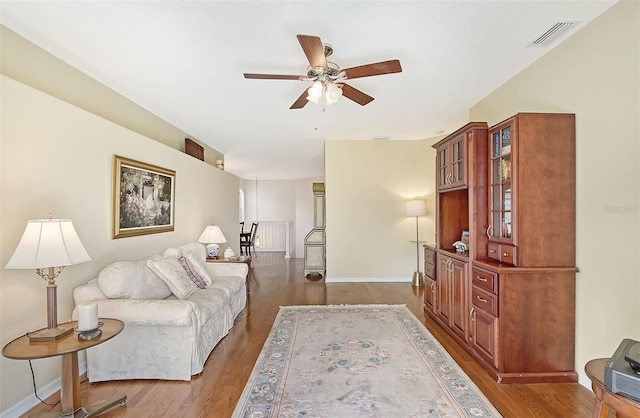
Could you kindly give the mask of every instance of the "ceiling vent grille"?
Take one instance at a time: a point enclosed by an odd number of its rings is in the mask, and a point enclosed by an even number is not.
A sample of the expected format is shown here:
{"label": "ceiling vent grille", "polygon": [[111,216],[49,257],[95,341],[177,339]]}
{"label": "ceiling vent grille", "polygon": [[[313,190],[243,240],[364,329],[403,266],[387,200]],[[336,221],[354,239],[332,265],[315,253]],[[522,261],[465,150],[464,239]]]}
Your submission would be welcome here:
{"label": "ceiling vent grille", "polygon": [[546,31],[530,44],[527,46],[534,47],[546,47],[550,45],[554,42],[559,38],[565,34],[579,23],[579,21],[561,21],[554,24]]}

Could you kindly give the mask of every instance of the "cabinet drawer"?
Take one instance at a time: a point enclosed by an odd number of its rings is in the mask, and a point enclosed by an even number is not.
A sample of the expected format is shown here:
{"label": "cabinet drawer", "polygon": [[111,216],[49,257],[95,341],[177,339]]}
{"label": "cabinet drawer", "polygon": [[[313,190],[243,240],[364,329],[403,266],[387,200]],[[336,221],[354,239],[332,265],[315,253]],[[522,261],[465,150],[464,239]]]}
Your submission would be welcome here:
{"label": "cabinet drawer", "polygon": [[490,242],[488,245],[488,258],[491,259],[495,260],[500,261],[500,244],[492,243]]}
{"label": "cabinet drawer", "polygon": [[500,246],[500,261],[504,263],[508,263],[516,266],[516,260],[517,248],[514,246],[504,244]]}
{"label": "cabinet drawer", "polygon": [[486,290],[492,293],[497,294],[497,273],[490,272],[473,268],[472,271],[472,285]]}
{"label": "cabinet drawer", "polygon": [[437,264],[436,263],[436,251],[432,249],[425,247],[424,248],[424,262],[433,265]]}
{"label": "cabinet drawer", "polygon": [[424,269],[424,273],[425,277],[428,277],[435,280],[436,276],[435,277],[436,272],[435,271],[435,266],[430,264],[425,263]]}
{"label": "cabinet drawer", "polygon": [[517,265],[517,247],[510,245],[505,244],[489,243],[488,246],[488,258],[499,261],[499,262],[511,264],[515,266]]}
{"label": "cabinet drawer", "polygon": [[473,285],[472,290],[472,303],[474,307],[490,314],[497,317],[498,315],[497,296]]}

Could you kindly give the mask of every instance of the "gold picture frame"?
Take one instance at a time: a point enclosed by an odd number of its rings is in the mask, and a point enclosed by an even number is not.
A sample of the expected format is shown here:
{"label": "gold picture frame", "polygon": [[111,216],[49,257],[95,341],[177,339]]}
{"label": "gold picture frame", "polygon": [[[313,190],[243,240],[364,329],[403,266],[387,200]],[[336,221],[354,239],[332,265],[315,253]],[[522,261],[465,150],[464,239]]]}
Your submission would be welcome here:
{"label": "gold picture frame", "polygon": [[112,239],[174,231],[175,209],[175,171],[120,156],[114,154],[113,163],[113,204]]}

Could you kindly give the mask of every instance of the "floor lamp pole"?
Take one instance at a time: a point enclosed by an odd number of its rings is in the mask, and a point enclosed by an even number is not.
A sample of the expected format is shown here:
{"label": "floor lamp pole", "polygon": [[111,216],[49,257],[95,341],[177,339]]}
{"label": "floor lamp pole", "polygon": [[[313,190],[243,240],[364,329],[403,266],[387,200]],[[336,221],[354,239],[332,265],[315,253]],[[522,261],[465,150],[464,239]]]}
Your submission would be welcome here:
{"label": "floor lamp pole", "polygon": [[424,281],[423,274],[419,270],[419,237],[418,216],[416,216],[416,270],[413,274],[412,282],[412,286],[424,286]]}

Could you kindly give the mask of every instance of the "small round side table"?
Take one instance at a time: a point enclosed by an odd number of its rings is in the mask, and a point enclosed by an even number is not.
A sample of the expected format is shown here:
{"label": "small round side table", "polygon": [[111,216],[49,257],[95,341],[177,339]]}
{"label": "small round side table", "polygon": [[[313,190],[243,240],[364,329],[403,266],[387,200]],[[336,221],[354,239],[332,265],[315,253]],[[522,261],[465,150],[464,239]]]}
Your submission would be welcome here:
{"label": "small round side table", "polygon": [[608,358],[600,358],[589,361],[585,366],[585,372],[592,382],[592,386],[595,396],[595,400],[592,418],[605,418],[609,417],[610,409],[614,410],[617,416],[631,417],[636,418],[640,417],[640,403],[628,398],[614,393],[607,390],[605,383],[604,371]]}
{"label": "small round side table", "polygon": [[[47,412],[38,414],[34,416],[46,417],[87,418],[96,416],[117,405],[124,406],[126,402],[126,395],[88,407],[81,407],[80,381],[78,363],[78,352],[103,343],[118,335],[124,328],[124,323],[120,320],[108,318],[100,318],[102,335],[90,340],[80,340],[76,331],[61,339],[49,342],[30,342],[29,337],[24,335],[8,343],[1,351],[4,356],[11,359],[23,360],[62,356],[61,393],[61,413]],[[77,321],[58,324],[59,327],[76,329]]]}

